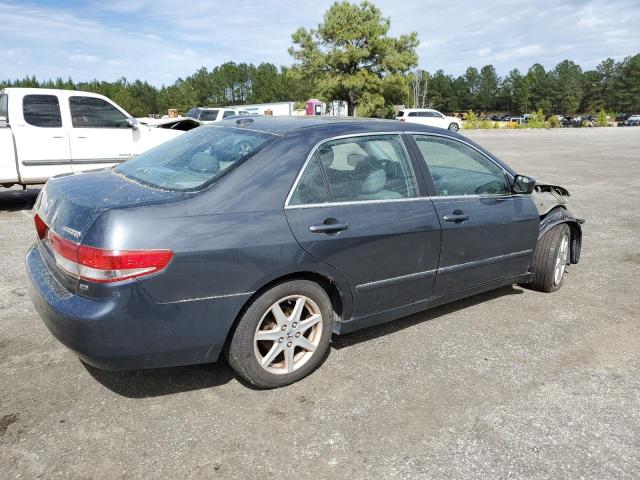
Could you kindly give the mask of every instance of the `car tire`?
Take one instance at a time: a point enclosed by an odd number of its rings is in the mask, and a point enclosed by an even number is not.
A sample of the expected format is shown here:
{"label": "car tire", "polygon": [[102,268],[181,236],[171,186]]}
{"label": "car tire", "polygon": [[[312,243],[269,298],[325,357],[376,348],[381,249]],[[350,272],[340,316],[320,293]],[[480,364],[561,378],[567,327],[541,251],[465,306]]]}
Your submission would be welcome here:
{"label": "car tire", "polygon": [[532,267],[533,278],[529,286],[532,289],[543,292],[553,292],[559,289],[562,285],[566,266],[569,262],[571,239],[571,235],[569,226],[565,222],[554,227],[547,232],[539,239],[533,256]]}
{"label": "car tire", "polygon": [[452,132],[456,132],[459,130],[459,126],[457,123],[453,122],[449,125],[448,130]]}
{"label": "car tire", "polygon": [[329,297],[324,289],[316,283],[306,280],[295,280],[278,284],[263,293],[249,305],[240,319],[229,342],[225,353],[229,364],[238,376],[253,386],[264,389],[276,388],[296,382],[313,372],[323,361],[329,349],[334,312]]}

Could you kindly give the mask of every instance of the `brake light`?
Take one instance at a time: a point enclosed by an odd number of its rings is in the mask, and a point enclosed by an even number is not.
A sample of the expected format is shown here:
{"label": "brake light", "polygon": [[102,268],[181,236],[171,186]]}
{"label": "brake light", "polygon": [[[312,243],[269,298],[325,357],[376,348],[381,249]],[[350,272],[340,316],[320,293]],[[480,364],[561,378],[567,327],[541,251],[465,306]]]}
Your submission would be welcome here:
{"label": "brake light", "polygon": [[39,237],[49,242],[57,265],[71,275],[84,280],[102,283],[114,282],[139,277],[161,271],[166,267],[173,257],[173,252],[169,250],[108,250],[82,245],[64,238],[49,229],[45,223],[36,215],[36,227]]}
{"label": "brake light", "polygon": [[42,240],[44,239],[48,228],[46,224],[37,213],[34,216],[34,220],[37,234],[39,239]]}

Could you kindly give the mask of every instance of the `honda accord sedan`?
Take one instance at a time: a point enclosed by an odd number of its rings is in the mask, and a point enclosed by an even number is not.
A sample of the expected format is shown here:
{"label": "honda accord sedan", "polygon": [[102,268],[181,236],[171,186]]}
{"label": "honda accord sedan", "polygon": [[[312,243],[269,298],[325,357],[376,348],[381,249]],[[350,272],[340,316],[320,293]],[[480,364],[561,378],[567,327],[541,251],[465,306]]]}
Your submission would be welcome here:
{"label": "honda accord sedan", "polygon": [[381,323],[491,289],[516,283],[549,293],[561,287],[567,265],[579,262],[582,221],[568,212],[566,189],[521,175],[479,145],[454,132],[420,125],[389,121],[324,118],[233,117],[213,125],[200,127],[111,169],[56,177],[45,184],[33,209],[37,239],[25,258],[33,303],[51,333],[86,362],[103,369],[130,369],[214,362],[223,354],[240,378],[261,389],[286,385],[305,377],[322,362],[333,336]]}

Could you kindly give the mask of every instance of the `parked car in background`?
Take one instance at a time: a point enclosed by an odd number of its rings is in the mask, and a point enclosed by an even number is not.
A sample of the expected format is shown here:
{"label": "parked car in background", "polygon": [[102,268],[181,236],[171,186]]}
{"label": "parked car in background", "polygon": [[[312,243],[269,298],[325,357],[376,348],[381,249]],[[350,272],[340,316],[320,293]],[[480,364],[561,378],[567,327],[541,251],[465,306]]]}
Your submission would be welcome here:
{"label": "parked car in background", "polygon": [[447,129],[453,132],[457,132],[463,126],[460,118],[447,116],[436,110],[430,109],[404,109],[398,112],[396,119],[402,122],[407,122]]}
{"label": "parked car in background", "polygon": [[198,120],[203,124],[207,124],[221,121],[225,118],[235,115],[248,115],[251,113],[245,110],[228,108],[198,107],[193,107],[184,115]]}
{"label": "parked car in background", "polygon": [[627,126],[627,121],[630,116],[632,116],[631,114],[623,113],[622,113],[618,115],[615,120],[616,120],[618,126]]}
{"label": "parked car in background", "polygon": [[632,126],[640,126],[640,115],[633,115],[629,116],[626,122],[627,122],[627,125]]}
{"label": "parked car in background", "polygon": [[[112,369],[155,367],[216,361],[223,352],[237,375],[261,389],[286,385],[306,376],[323,362],[332,335],[354,331],[505,285],[522,284],[547,293],[561,288],[567,264],[578,263],[581,247],[581,222],[567,210],[568,191],[519,174],[474,142],[455,133],[416,124],[377,120],[316,117],[254,117],[227,120],[198,128],[110,170],[53,178],[42,190],[34,207],[37,240],[25,257],[33,303],[51,333],[91,365]],[[252,146],[247,152],[232,147],[245,141]]]}
{"label": "parked car in background", "polygon": [[7,88],[0,91],[0,185],[7,187],[17,184],[23,185],[45,183],[51,176],[110,166],[133,157],[185,132],[177,129],[155,128],[146,124],[141,124],[118,105],[102,95],[83,91],[28,88]]}

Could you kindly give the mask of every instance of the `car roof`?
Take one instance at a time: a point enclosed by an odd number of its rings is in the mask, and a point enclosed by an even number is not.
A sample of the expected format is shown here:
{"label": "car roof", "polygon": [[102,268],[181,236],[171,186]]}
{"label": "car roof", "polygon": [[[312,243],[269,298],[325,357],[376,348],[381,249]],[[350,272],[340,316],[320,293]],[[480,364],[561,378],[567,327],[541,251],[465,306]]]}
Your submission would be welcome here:
{"label": "car roof", "polygon": [[26,95],[59,95],[64,97],[77,96],[87,96],[105,99],[105,96],[97,93],[79,90],[56,89],[29,87],[7,87],[0,90],[5,93],[16,92]]}
{"label": "car roof", "polygon": [[438,133],[442,133],[442,129],[417,124],[405,125],[400,122],[393,120],[351,117],[317,116],[288,116],[246,115],[236,115],[219,122],[217,126],[230,126],[280,135],[284,135],[309,129],[321,129],[330,134],[333,129],[337,132],[352,131],[353,133],[371,131],[387,132],[420,131]]}
{"label": "car roof", "polygon": [[416,111],[432,111],[439,112],[438,110],[429,108],[404,108],[399,111],[411,112]]}

